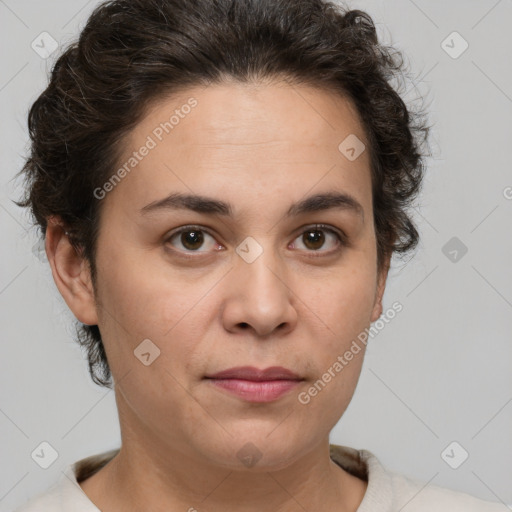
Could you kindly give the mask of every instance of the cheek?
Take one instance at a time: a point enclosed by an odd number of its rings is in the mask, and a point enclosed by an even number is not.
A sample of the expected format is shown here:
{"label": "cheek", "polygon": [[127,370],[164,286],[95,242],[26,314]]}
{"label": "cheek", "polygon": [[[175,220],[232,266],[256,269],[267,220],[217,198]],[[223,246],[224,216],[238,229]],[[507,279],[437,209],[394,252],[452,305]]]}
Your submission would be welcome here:
{"label": "cheek", "polygon": [[301,286],[299,294],[304,303],[305,307],[313,312],[322,322],[326,331],[330,332],[333,346],[331,348],[339,347],[340,343],[345,343],[351,336],[356,336],[369,325],[375,299],[376,287],[376,271],[372,265],[347,265],[339,268],[323,278],[304,283]]}
{"label": "cheek", "polygon": [[364,351],[364,346],[359,353],[349,362],[344,366],[336,366],[336,360],[334,356],[329,364],[323,368],[324,372],[319,374],[318,379],[312,382],[297,395],[296,408],[303,419],[301,424],[305,430],[310,427],[320,435],[327,436],[340,419],[346,410],[353,396],[360,374]]}
{"label": "cheek", "polygon": [[301,291],[306,306],[303,311],[305,322],[315,326],[310,332],[310,341],[306,351],[310,353],[316,375],[316,383],[305,398],[306,402],[320,414],[330,416],[336,422],[340,412],[346,408],[355,390],[363,362],[365,350],[366,330],[370,326],[376,288],[376,274],[371,259],[368,264],[354,265],[343,269],[310,287],[304,286]]}
{"label": "cheek", "polygon": [[187,417],[194,414],[194,403],[187,388],[188,384],[184,378],[194,360],[194,355],[200,335],[197,322],[197,311],[201,311],[200,299],[206,292],[199,286],[191,287],[187,294],[178,280],[162,279],[161,274],[146,263],[145,267],[135,265],[128,259],[118,258],[115,263],[103,277],[103,292],[100,297],[105,306],[100,326],[112,372],[116,380],[116,386],[130,407],[122,409],[129,414],[136,414],[139,420],[149,425],[168,425],[187,421]]}
{"label": "cheek", "polygon": [[122,251],[115,247],[104,248],[104,254],[110,254],[109,258],[97,258],[105,264],[98,266],[99,279],[103,284],[100,293],[101,302],[111,313],[120,328],[133,337],[150,337],[161,338],[171,331],[180,320],[200,301],[206,290],[204,286],[193,283],[188,283],[179,274],[170,272],[169,265],[162,256],[147,255],[141,251],[127,249]]}
{"label": "cheek", "polygon": [[[132,374],[140,374],[140,378],[147,382],[148,388],[159,382],[151,392],[159,394],[174,382],[171,376],[189,360],[194,349],[194,340],[200,337],[200,328],[195,311],[202,308],[201,299],[208,290],[203,286],[196,285],[184,286],[183,280],[162,278],[163,270],[157,269],[144,258],[135,259],[125,251],[120,251],[113,247],[107,247],[103,254],[113,255],[107,259],[98,255],[98,281],[100,285],[98,292],[98,312],[100,329],[111,368],[116,379],[120,379],[128,372],[132,373],[130,380],[135,380]],[[153,362],[146,367],[141,360],[143,354],[149,351],[150,355],[145,357]],[[191,315],[196,321],[190,322]]]}
{"label": "cheek", "polygon": [[[152,432],[152,437],[154,441],[154,435],[161,439],[162,446],[170,441],[169,436],[171,428],[176,439],[181,438],[184,430],[190,433],[195,431],[197,427],[195,419],[203,419],[206,414],[205,409],[201,407],[188,389],[180,376],[176,376],[174,371],[167,366],[166,356],[162,354],[156,361],[149,366],[138,365],[131,370],[121,382],[116,383],[116,392],[123,397],[117,400],[118,407],[121,415],[125,416],[124,420],[132,425],[145,424]],[[197,432],[198,437],[201,432]]]}
{"label": "cheek", "polygon": [[314,422],[323,427],[326,435],[337,422],[350,403],[360,375],[366,347],[365,331],[369,326],[375,291],[374,279],[370,271],[369,275],[364,273],[354,273],[331,282],[330,286],[322,286],[322,293],[311,294],[308,303],[314,304],[313,313],[307,312],[310,321],[318,327],[311,331],[310,340],[304,352],[309,353],[315,375],[307,388],[303,389],[297,397],[298,407],[302,408],[306,417],[322,419]]}

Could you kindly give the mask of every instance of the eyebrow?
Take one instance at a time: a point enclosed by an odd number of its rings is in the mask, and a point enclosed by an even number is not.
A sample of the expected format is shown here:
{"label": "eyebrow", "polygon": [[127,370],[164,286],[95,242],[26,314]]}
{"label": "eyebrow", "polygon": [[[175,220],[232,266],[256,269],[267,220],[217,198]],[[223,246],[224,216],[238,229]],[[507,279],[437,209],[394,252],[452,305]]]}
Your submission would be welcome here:
{"label": "eyebrow", "polygon": [[[204,196],[192,194],[173,193],[164,198],[152,202],[140,209],[140,214],[143,215],[153,212],[170,210],[187,209],[199,213],[229,217],[233,217],[233,210],[230,204],[220,200]],[[334,209],[346,210],[360,216],[364,221],[364,210],[361,204],[352,196],[346,193],[336,192],[331,192],[327,193],[322,193],[311,196],[291,205],[284,217],[297,216],[301,214]]]}

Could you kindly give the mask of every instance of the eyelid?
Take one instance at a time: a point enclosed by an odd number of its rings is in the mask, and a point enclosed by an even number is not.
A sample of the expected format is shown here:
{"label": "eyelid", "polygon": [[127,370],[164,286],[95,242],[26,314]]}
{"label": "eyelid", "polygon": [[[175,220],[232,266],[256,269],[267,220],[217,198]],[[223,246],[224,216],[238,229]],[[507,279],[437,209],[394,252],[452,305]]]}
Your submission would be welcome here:
{"label": "eyelid", "polygon": [[167,240],[175,235],[180,233],[184,231],[191,231],[195,230],[202,231],[208,233],[211,237],[215,236],[210,232],[210,228],[205,227],[205,226],[193,224],[188,224],[177,228],[166,234],[165,239]]}
{"label": "eyelid", "polygon": [[305,257],[314,258],[331,256],[340,252],[341,249],[346,248],[350,246],[348,237],[342,230],[333,226],[320,223],[315,223],[300,227],[297,232],[297,236],[295,236],[293,241],[301,234],[307,231],[319,230],[329,232],[335,236],[338,242],[337,247],[331,250],[305,251]]}
{"label": "eyelid", "polygon": [[[169,233],[165,235],[164,239],[164,243],[168,243],[173,237],[184,232],[197,230],[207,234],[213,238],[217,244],[222,245],[217,241],[217,237],[210,231],[210,229],[204,226],[192,224],[188,224],[190,225],[185,225],[180,227],[173,230]],[[197,252],[198,254],[205,251],[186,251],[189,253]],[[178,252],[183,253],[183,251],[176,250]]]}
{"label": "eyelid", "polygon": [[299,234],[309,230],[314,230],[316,229],[321,230],[328,231],[336,235],[340,238],[342,242],[348,243],[348,238],[346,234],[340,229],[330,225],[319,223],[314,223],[303,226],[298,229],[296,233]]}

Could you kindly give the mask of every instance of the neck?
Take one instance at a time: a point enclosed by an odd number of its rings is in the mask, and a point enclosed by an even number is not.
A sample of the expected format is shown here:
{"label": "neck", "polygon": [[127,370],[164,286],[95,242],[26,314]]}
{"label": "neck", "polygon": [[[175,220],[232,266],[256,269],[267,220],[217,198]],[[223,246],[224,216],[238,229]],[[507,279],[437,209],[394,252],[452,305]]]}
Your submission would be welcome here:
{"label": "neck", "polygon": [[329,455],[329,439],[325,439],[285,467],[277,470],[254,467],[237,470],[221,467],[212,460],[207,460],[184,443],[174,439],[172,444],[164,444],[146,431],[129,428],[121,422],[122,446],[117,456],[98,472],[80,484],[83,490],[99,509],[111,512],[129,512],[141,510],[150,510],[157,512],[180,510],[191,512],[204,510],[230,512],[259,512],[263,511],[288,512],[329,509],[339,512],[355,512],[363,499],[367,483],[352,475],[333,462]]}

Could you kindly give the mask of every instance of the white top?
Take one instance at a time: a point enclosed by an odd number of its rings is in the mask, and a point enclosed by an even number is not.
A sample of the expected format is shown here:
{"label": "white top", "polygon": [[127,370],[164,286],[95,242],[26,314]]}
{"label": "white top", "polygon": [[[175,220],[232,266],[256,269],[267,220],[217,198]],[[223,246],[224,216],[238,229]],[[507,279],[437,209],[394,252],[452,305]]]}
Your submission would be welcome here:
{"label": "white top", "polygon": [[[508,509],[507,505],[480,500],[468,494],[433,485],[427,485],[421,482],[387,470],[371,452],[363,449],[357,450],[353,448],[330,444],[331,459],[351,474],[368,481],[366,492],[357,512],[395,512],[399,510],[405,512],[503,512]],[[32,498],[13,512],[100,512],[83,491],[78,483],[95,473],[117,454],[119,450],[117,449],[87,457],[67,466],[58,481],[46,491]]]}

